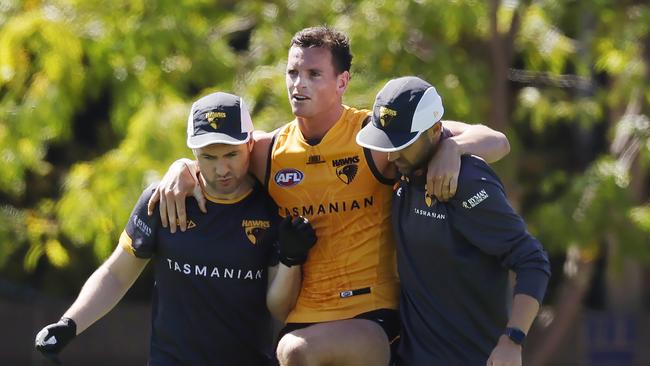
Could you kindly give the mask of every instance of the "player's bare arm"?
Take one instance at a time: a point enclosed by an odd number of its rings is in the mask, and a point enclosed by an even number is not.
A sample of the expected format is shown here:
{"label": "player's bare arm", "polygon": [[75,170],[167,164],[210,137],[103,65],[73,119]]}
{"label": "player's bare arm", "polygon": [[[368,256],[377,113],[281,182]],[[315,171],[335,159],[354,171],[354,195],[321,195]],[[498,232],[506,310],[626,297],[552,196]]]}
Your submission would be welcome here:
{"label": "player's bare arm", "polygon": [[[460,156],[468,154],[479,156],[488,162],[496,162],[509,153],[510,149],[507,137],[502,133],[483,125],[470,125],[462,122],[450,121],[443,121],[443,126],[451,132],[453,136],[442,141],[437,151],[430,160],[427,167],[427,191],[431,193],[441,201],[446,201],[456,193],[458,176],[460,169]],[[386,177],[394,180],[398,172],[395,166],[388,161],[387,154],[373,149],[372,154],[373,160],[379,171]]]}
{"label": "player's bare arm", "polygon": [[443,127],[449,130],[453,136],[442,141],[438,151],[431,159],[428,164],[427,175],[427,190],[442,201],[447,201],[456,193],[461,156],[470,154],[478,156],[490,163],[498,161],[510,152],[510,148],[508,140],[504,134],[483,125],[470,125],[465,123],[453,121],[443,121]]}
{"label": "player's bare arm", "polygon": [[58,323],[51,324],[42,329],[36,336],[36,348],[53,361],[58,362],[57,354],[77,335],[81,333],[95,322],[101,318],[117,304],[139,276],[149,260],[141,259],[125,251],[119,244],[112,254],[88,279],[81,290],[77,298]]}
{"label": "player's bare arm", "polygon": [[317,240],[314,229],[306,218],[299,216],[295,217],[287,216],[280,222],[278,230],[279,264],[269,271],[269,286],[267,292],[267,306],[274,317],[279,320],[284,322],[288,315],[295,305],[301,288],[301,267],[307,259],[310,250],[315,244]]}
{"label": "player's bare arm", "polygon": [[301,278],[302,274],[300,266],[294,266],[288,267],[283,264],[279,264],[269,268],[268,274],[269,278],[269,282],[266,300],[268,309],[275,319],[284,322],[289,313],[294,306],[297,300],[301,285]]}
{"label": "player's bare arm", "polygon": [[[527,334],[538,312],[540,305],[538,301],[533,297],[523,294],[516,294],[514,297],[512,311],[507,327],[509,329],[514,329]],[[487,366],[500,366],[511,365],[520,366],[522,363],[522,345],[515,342],[506,335],[502,335],[499,339],[497,345],[492,352],[487,362]]]}
{"label": "player's bare arm", "polygon": [[77,325],[77,333],[79,334],[103,316],[117,304],[139,276],[150,259],[139,258],[125,250],[122,246],[118,245],[111,255],[89,278],[84,285],[78,297],[69,309],[65,312],[63,316],[74,320]]}
{"label": "player's bare arm", "polygon": [[268,163],[271,144],[273,140],[273,136],[275,135],[277,130],[270,132],[256,131],[252,134],[255,142],[251,155],[251,159],[249,168],[249,172],[257,178],[260,182],[264,182]]}

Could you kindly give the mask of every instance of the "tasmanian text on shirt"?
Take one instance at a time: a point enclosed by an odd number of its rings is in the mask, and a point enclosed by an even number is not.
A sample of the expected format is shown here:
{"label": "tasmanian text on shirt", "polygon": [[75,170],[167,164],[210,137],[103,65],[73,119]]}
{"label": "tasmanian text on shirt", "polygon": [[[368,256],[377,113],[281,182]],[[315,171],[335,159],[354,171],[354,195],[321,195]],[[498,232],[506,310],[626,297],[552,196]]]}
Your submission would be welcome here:
{"label": "tasmanian text on shirt", "polygon": [[250,280],[258,280],[262,279],[263,269],[250,269],[224,268],[213,266],[200,265],[196,264],[182,263],[166,258],[170,270],[190,276],[197,276],[204,277],[229,279]]}
{"label": "tasmanian text on shirt", "polygon": [[433,219],[437,219],[444,220],[446,219],[446,215],[442,213],[432,212],[426,210],[422,210],[417,208],[414,208],[414,213],[418,215],[429,217]]}

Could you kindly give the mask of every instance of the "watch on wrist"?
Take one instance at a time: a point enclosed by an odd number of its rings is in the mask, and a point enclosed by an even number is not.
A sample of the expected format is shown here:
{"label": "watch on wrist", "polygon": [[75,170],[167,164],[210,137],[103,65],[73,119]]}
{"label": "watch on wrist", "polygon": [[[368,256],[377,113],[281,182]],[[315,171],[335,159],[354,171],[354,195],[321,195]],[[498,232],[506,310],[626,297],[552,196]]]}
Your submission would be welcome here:
{"label": "watch on wrist", "polygon": [[505,335],[512,340],[515,344],[522,345],[526,337],[526,333],[525,333],[520,329],[512,327],[508,327],[504,330],[503,334]]}

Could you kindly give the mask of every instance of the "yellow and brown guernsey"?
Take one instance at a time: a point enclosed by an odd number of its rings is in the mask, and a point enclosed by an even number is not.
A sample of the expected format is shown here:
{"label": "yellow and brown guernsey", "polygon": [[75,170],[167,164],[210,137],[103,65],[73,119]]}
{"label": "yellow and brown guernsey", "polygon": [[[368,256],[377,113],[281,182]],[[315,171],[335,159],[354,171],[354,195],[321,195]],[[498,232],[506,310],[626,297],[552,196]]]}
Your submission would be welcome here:
{"label": "yellow and brown guernsey", "polygon": [[391,182],[383,178],[377,171],[370,157],[370,152],[356,144],[355,137],[368,116],[368,111],[345,107],[344,113],[319,143],[312,146],[304,138],[295,120],[281,128],[275,136],[270,152],[266,183],[271,196],[278,204],[281,215],[302,215],[308,218],[316,230],[318,240],[303,267],[303,285],[297,303],[286,322],[318,322],[350,318],[362,313],[382,308],[396,309],[398,302],[398,283],[395,267],[395,250],[390,221]]}

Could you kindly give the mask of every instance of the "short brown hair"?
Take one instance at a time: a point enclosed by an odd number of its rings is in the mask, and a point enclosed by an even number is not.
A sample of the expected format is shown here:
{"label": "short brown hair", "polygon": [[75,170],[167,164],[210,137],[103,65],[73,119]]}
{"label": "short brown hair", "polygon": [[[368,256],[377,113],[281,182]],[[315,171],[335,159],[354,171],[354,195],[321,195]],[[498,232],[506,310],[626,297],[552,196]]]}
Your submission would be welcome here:
{"label": "short brown hair", "polygon": [[317,26],[303,29],[297,32],[292,39],[290,46],[296,46],[305,48],[320,47],[326,48],[330,50],[332,57],[333,65],[338,75],[345,71],[350,71],[353,56],[350,51],[349,39],[345,34],[327,26]]}

